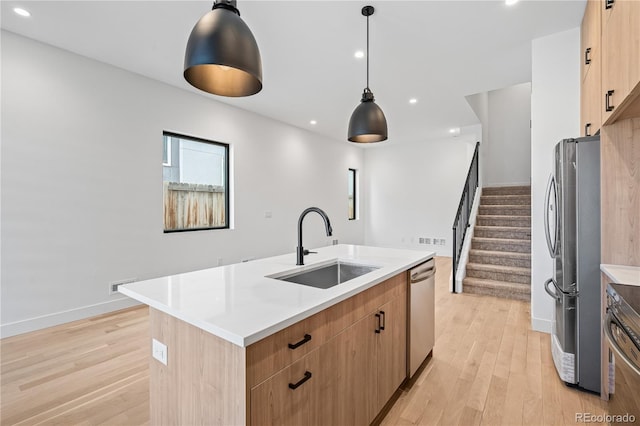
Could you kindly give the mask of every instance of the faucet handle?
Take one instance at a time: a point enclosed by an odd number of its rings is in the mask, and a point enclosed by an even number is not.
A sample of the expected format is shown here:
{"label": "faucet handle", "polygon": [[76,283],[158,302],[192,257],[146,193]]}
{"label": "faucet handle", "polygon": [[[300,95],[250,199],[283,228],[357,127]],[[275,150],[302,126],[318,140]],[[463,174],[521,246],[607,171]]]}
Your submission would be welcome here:
{"label": "faucet handle", "polygon": [[303,255],[313,254],[317,254],[317,252],[311,251],[305,249],[304,251],[303,249]]}

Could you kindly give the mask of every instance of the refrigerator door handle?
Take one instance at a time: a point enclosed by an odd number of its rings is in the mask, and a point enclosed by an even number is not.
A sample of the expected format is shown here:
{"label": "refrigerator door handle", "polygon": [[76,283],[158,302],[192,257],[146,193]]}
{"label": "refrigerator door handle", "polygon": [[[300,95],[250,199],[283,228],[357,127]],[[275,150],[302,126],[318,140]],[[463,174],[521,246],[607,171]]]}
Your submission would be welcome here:
{"label": "refrigerator door handle", "polygon": [[[556,290],[557,288],[557,284],[556,284],[554,279],[553,278],[549,278],[549,279],[545,281],[544,286],[545,291],[552,297],[557,301],[560,301],[561,297],[557,292]],[[551,284],[552,282],[554,286],[554,290],[549,289],[549,284]]]}
{"label": "refrigerator door handle", "polygon": [[[545,235],[549,251],[552,258],[556,258],[557,234],[557,228],[559,219],[558,212],[556,185],[554,174],[551,174],[549,179],[545,196],[545,211],[544,215]],[[549,221],[549,210],[553,208],[554,210],[554,217],[555,221],[554,226],[555,233],[554,231],[553,242],[552,239]],[[551,191],[554,190],[554,206],[552,207],[550,203],[551,201]]]}

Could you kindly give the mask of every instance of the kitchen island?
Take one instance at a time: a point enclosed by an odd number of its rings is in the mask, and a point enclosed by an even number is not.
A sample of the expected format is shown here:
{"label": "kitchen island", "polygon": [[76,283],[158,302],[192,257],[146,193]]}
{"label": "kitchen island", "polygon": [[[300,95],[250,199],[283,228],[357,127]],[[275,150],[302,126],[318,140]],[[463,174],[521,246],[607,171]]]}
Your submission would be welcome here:
{"label": "kitchen island", "polygon": [[[151,333],[160,361],[151,358],[150,400],[152,424],[343,424],[369,424],[381,410],[407,375],[407,270],[434,257],[432,252],[391,249],[348,245],[338,245],[319,249],[304,258],[307,265],[295,266],[295,255],[291,254],[128,284],[120,287],[121,293],[150,305]],[[276,279],[300,271],[310,270],[337,260],[375,267],[372,271],[327,289],[316,288]]]}

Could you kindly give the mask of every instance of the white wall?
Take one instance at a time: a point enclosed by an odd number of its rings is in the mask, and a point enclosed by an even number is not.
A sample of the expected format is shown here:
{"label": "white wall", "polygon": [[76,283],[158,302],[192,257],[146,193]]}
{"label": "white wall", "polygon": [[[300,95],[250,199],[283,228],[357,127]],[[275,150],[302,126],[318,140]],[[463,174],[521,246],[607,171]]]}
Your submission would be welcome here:
{"label": "white wall", "polygon": [[[194,94],[43,44],[2,31],[2,113],[1,180],[2,226],[1,319],[3,336],[39,328],[123,307],[131,303],[118,295],[108,296],[108,282],[129,278],[144,279],[215,266],[221,257],[223,265],[251,257],[261,257],[295,251],[297,218],[303,209],[313,205],[324,209],[331,218],[335,237],[342,243],[363,243],[363,221],[347,221],[347,168],[359,168],[361,182],[366,183],[363,151],[344,142],[339,142],[214,101],[211,97]],[[164,234],[162,220],[162,134],[164,130],[232,144],[233,229]],[[310,215],[305,222],[305,247],[329,244],[319,215]],[[272,211],[272,219],[265,218],[265,211]]]}
{"label": "white wall", "polygon": [[466,98],[482,124],[482,143],[480,152],[481,186],[493,186],[526,185],[530,184],[531,164],[531,133],[530,128],[531,106],[531,84],[528,82],[496,90],[471,95]]}
{"label": "white wall", "polygon": [[[399,248],[425,249],[436,251],[438,255],[451,256],[452,250],[452,227],[462,191],[480,129],[480,126],[475,126],[477,133],[442,140],[381,146],[366,150],[365,157],[368,179],[364,188],[366,193],[366,217],[365,244],[370,245]],[[419,244],[419,237],[446,238],[446,246],[441,246]]]}
{"label": "white wall", "polygon": [[532,326],[535,330],[550,332],[553,318],[553,300],[545,292],[542,285],[552,274],[552,263],[548,251],[544,234],[544,200],[547,181],[553,166],[553,148],[560,139],[579,136],[580,90],[580,29],[576,28],[571,30],[533,40],[532,45],[532,95],[531,102],[532,132],[531,155],[532,227],[531,261],[532,265],[532,294],[531,304]]}
{"label": "white wall", "polygon": [[488,152],[485,156],[483,186],[519,185],[526,185],[530,184],[531,166],[531,132],[530,128],[531,108],[531,83],[524,83],[497,90],[490,91],[488,96],[489,118],[488,143],[484,144],[484,148],[488,148]]}

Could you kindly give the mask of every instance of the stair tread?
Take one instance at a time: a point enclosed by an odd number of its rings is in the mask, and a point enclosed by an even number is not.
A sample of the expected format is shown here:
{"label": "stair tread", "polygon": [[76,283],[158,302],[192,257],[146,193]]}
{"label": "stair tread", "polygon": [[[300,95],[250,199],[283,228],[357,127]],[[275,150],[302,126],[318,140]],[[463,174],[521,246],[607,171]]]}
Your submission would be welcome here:
{"label": "stair tread", "polygon": [[466,277],[463,281],[463,285],[474,285],[484,287],[503,289],[516,290],[525,293],[530,293],[531,284],[518,283],[503,281],[499,281],[487,279],[471,277]]}
{"label": "stair tread", "polygon": [[509,257],[525,259],[530,259],[531,255],[530,253],[512,252],[496,251],[476,249],[470,249],[470,255],[487,256]]}
{"label": "stair tread", "polygon": [[529,231],[532,229],[529,227],[509,227],[505,226],[487,225],[476,225],[475,227],[476,231],[477,229],[490,231],[499,230],[520,231]]}
{"label": "stair tread", "polygon": [[520,245],[523,245],[530,244],[530,240],[516,239],[499,238],[477,237],[473,236],[472,240],[475,240],[479,242],[485,242],[508,243],[512,243]]}
{"label": "stair tread", "polygon": [[509,266],[498,265],[469,262],[467,265],[467,269],[483,270],[486,271],[508,273],[512,273],[520,275],[531,275],[531,269],[529,268]]}
{"label": "stair tread", "polygon": [[501,218],[499,219],[510,218],[518,219],[527,218],[531,218],[530,214],[526,216],[518,215],[507,215],[509,216],[501,215],[486,215],[478,214],[477,217],[482,218]]}

